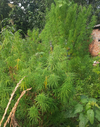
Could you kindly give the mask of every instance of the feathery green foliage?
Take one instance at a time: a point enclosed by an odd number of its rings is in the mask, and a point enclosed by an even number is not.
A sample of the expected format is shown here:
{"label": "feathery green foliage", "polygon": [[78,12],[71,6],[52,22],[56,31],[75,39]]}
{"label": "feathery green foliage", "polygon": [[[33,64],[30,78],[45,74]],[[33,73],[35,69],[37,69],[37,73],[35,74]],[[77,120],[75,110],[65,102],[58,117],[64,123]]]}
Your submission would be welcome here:
{"label": "feathery green foliage", "polygon": [[[0,119],[2,116],[5,108],[12,92],[18,81],[24,76],[26,76],[24,80],[21,82],[20,87],[16,93],[13,99],[7,114],[7,117],[10,112],[16,101],[20,95],[21,91],[26,89],[32,87],[32,90],[27,92],[21,99],[16,112],[16,118],[21,126],[39,126],[48,127],[52,126],[57,127],[64,126],[76,126],[83,127],[88,126],[95,125],[99,124],[99,114],[96,112],[100,112],[100,108],[98,104],[96,104],[100,102],[95,101],[95,90],[98,88],[98,84],[100,83],[99,74],[96,74],[96,70],[92,68],[92,61],[89,55],[88,50],[88,46],[91,41],[91,36],[92,28],[95,22],[95,18],[93,15],[91,18],[91,6],[88,8],[82,7],[75,4],[71,3],[67,1],[55,1],[55,4],[52,4],[51,9],[47,15],[47,19],[46,24],[42,32],[40,34],[38,29],[34,29],[33,31],[28,30],[28,36],[26,39],[22,39],[19,32],[12,33],[11,31],[7,30],[2,30],[2,43],[0,46]],[[96,88],[93,87],[96,86]],[[94,90],[91,89],[94,88]]]}

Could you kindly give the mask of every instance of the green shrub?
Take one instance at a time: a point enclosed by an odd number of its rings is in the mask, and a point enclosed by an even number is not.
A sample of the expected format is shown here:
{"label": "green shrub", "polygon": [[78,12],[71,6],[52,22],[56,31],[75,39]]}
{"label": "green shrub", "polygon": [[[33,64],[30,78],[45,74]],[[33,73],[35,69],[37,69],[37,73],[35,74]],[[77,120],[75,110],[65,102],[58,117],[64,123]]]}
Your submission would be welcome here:
{"label": "green shrub", "polygon": [[[51,10],[52,11],[48,12],[47,19],[45,27],[39,35],[39,30],[28,31],[28,37],[23,40],[18,32],[13,33],[7,29],[2,32],[2,44],[0,47],[0,110],[0,119],[3,115],[3,113],[12,92],[17,83],[22,77],[26,76],[24,80],[21,83],[19,88],[16,92],[9,109],[6,116],[8,116],[11,110],[11,109],[23,90],[32,87],[32,90],[27,92],[20,101],[15,116],[17,120],[21,126],[39,126],[48,127],[52,126],[57,127],[64,126],[62,127],[71,126],[77,126],[82,127],[95,125],[99,124],[99,108],[98,101],[94,99],[96,97],[95,92],[92,88],[92,84],[96,85],[95,91],[98,87],[99,79],[99,75],[93,70],[92,61],[90,57],[87,49],[90,42],[92,40],[90,36],[91,35],[92,27],[95,22],[95,16],[91,17],[91,7],[87,8],[79,6],[79,9],[77,4],[67,3],[68,1],[63,2],[59,2],[55,1],[56,5],[52,4]],[[69,47],[71,50],[66,51]],[[71,54],[69,57],[67,53]]]}

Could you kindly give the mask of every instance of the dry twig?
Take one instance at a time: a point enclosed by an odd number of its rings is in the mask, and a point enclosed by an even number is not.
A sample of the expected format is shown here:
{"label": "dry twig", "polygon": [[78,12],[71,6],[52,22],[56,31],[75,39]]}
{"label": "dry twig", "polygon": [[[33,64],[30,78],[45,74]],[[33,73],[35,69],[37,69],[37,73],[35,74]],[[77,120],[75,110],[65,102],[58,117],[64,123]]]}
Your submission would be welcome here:
{"label": "dry twig", "polygon": [[4,125],[4,127],[6,127],[7,123],[9,123],[10,117],[11,119],[10,127],[11,127],[11,125],[14,127],[15,127],[19,126],[16,120],[15,119],[15,114],[18,104],[20,100],[26,92],[27,91],[31,90],[33,88],[29,88],[29,89],[23,91],[17,101],[12,109],[12,110],[9,115]]}
{"label": "dry twig", "polygon": [[17,89],[22,81],[25,77],[25,75],[19,82],[19,84],[18,82],[12,94],[11,95],[11,96],[8,103],[3,116],[0,122],[0,127],[1,127],[1,125],[4,119],[8,109],[12,99]]}

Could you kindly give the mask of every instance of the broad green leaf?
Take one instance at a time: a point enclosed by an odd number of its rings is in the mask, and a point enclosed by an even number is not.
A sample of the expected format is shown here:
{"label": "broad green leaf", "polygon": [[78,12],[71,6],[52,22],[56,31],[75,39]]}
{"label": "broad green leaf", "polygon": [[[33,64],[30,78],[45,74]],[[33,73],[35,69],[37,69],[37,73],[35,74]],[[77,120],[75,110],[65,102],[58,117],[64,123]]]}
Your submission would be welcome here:
{"label": "broad green leaf", "polygon": [[94,122],[94,111],[91,109],[90,108],[87,112],[87,116],[90,121],[91,124],[95,123]]}
{"label": "broad green leaf", "polygon": [[89,98],[89,101],[93,102],[97,102],[98,101],[94,98]]}
{"label": "broad green leaf", "polygon": [[89,101],[86,105],[86,110],[89,110],[91,107],[91,105]]}
{"label": "broad green leaf", "polygon": [[100,110],[96,110],[96,114],[95,116],[99,122],[100,120]]}
{"label": "broad green leaf", "polygon": [[85,127],[88,121],[87,117],[81,113],[79,116],[80,123],[79,121],[79,127]]}
{"label": "broad green leaf", "polygon": [[75,107],[75,113],[74,111],[75,115],[77,113],[79,113],[83,111],[83,106],[81,104],[77,104]]}
{"label": "broad green leaf", "polygon": [[74,114],[73,110],[67,110],[65,113],[64,118],[72,118],[77,117],[77,114]]}
{"label": "broad green leaf", "polygon": [[83,104],[88,102],[88,99],[87,98],[83,98],[82,100],[81,98],[81,101]]}

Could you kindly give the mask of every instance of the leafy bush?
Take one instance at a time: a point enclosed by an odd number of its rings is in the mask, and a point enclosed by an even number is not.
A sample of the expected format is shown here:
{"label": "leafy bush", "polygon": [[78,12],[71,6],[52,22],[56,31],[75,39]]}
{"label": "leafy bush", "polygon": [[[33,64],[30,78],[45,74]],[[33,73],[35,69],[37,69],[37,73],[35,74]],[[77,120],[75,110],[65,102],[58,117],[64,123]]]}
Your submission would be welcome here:
{"label": "leafy bush", "polygon": [[[31,99],[27,100],[27,104],[24,102],[26,102],[24,99],[21,104],[22,107],[20,107],[21,112],[18,112],[18,116],[22,117],[22,112],[24,112],[23,114],[25,118],[27,114],[23,111],[28,109],[23,107],[29,107],[28,105],[35,105],[29,109],[30,121],[31,119],[35,121],[31,123],[39,122],[40,120],[40,124],[42,124],[41,122],[45,121],[45,116],[43,121],[43,119],[44,113],[47,117],[48,116],[48,120],[49,124],[55,123],[61,119],[61,117],[58,118],[56,122],[51,121],[51,116],[56,115],[55,112],[61,111],[62,113],[62,106],[63,106],[67,107],[65,105],[72,95],[73,91],[73,87],[72,84],[73,80],[73,76],[74,75],[69,72],[68,73],[67,62],[68,62],[65,48],[62,49],[59,45],[55,46],[54,51],[50,54],[46,52],[41,50],[42,49],[42,44],[37,41],[38,31],[34,30],[32,35],[27,40],[22,40],[17,31],[15,34],[11,34],[9,31],[5,31],[4,36],[5,34],[5,38],[2,44],[0,54],[1,64],[0,62],[1,67],[2,67],[0,71],[1,71],[2,75],[0,75],[1,81],[1,85],[0,83],[1,89],[0,88],[1,94],[0,93],[1,100],[1,108],[5,107],[4,105],[5,99],[2,100],[2,96],[6,96],[5,90],[8,90],[7,94],[10,94],[12,89],[16,86],[15,85],[20,78],[24,76],[27,76],[23,82],[21,83],[20,88],[24,90],[25,89],[31,86],[33,89],[30,94],[30,96],[26,96],[26,98],[30,98],[31,96]],[[38,120],[36,118],[36,114],[35,112],[35,116],[30,114],[33,109],[38,113],[37,118],[41,118]],[[17,92],[15,99],[17,98],[19,94]],[[6,65],[3,68],[2,65]],[[49,117],[49,114],[53,114],[51,115]],[[34,37],[33,35],[35,35],[35,39]],[[5,81],[4,79],[5,76]],[[60,124],[59,122],[58,125]]]}
{"label": "leafy bush", "polygon": [[[18,31],[14,33],[8,30],[2,31],[2,36],[0,48],[0,107],[1,111],[0,114],[0,118],[2,117],[4,110],[6,106],[11,93],[14,88],[16,84],[22,77],[26,76],[24,80],[21,82],[20,87],[16,93],[13,99],[10,107],[8,111],[7,116],[10,112],[14,104],[20,95],[21,91],[26,89],[32,87],[32,90],[27,92],[27,94],[21,99],[16,112],[16,118],[21,126],[39,126],[48,127],[52,126],[57,127],[64,126],[77,126],[81,127],[99,125],[99,121],[100,121],[98,112],[100,112],[99,105],[98,106],[99,101],[95,99],[95,91],[98,87],[97,83],[100,82],[98,73],[97,75],[95,70],[93,73],[92,61],[90,57],[87,49],[91,39],[90,34],[91,36],[92,27],[95,22],[95,16],[91,17],[91,7],[87,8],[79,6],[78,8],[77,4],[67,3],[69,1],[61,2],[55,1],[56,4],[52,4],[51,10],[52,11],[48,12],[47,19],[45,27],[40,34],[38,29],[34,29],[33,31],[28,30],[28,36],[26,39],[22,39]],[[92,84],[95,84],[96,88],[92,89]],[[70,49],[67,51],[65,50]]]}

